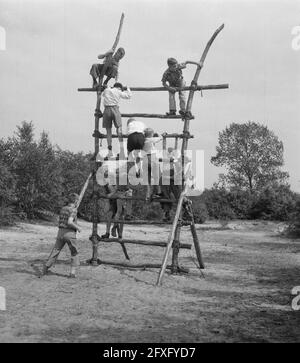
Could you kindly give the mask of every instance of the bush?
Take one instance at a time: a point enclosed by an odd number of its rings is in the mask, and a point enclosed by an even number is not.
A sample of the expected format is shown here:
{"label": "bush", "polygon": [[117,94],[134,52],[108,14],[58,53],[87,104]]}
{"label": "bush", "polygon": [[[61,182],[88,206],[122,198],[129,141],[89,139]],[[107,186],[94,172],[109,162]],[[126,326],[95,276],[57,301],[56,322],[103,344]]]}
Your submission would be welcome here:
{"label": "bush", "polygon": [[249,213],[250,217],[255,219],[276,220],[285,221],[289,220],[292,214],[296,207],[296,193],[292,192],[289,186],[285,185],[277,185],[273,186],[269,186],[265,188],[259,193],[255,194],[253,197],[253,203],[250,209]]}
{"label": "bush", "polygon": [[209,215],[208,216],[208,211],[206,206],[205,203],[201,202],[202,201],[198,198],[191,198],[193,203],[192,206],[194,214],[194,217],[195,223],[204,224],[207,219]]}
{"label": "bush", "polygon": [[299,194],[296,203],[294,212],[290,215],[289,223],[287,231],[288,236],[295,237],[300,237],[300,201]]}
{"label": "bush", "polygon": [[13,224],[15,219],[13,213],[12,215],[13,208],[10,206],[1,206],[0,211],[0,226],[6,226],[11,225]]}
{"label": "bush", "polygon": [[230,192],[224,188],[220,188],[214,187],[210,190],[206,189],[200,198],[205,203],[209,216],[209,217],[217,219],[227,220],[235,218],[236,216],[230,204]]}

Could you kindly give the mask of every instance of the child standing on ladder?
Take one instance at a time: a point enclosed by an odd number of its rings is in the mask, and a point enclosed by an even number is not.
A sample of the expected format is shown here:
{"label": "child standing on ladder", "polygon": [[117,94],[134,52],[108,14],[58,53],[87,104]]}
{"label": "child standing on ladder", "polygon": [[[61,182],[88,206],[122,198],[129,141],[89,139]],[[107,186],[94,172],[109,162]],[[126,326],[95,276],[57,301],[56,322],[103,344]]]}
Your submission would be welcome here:
{"label": "child standing on ladder", "polygon": [[[158,151],[155,145],[159,142],[164,138],[159,136],[155,137],[154,134],[154,130],[151,128],[146,128],[144,133],[145,135],[145,140],[143,150],[146,154],[145,163],[148,167],[148,182],[147,187],[146,200],[150,200],[151,196],[151,181],[153,176],[153,184],[154,188],[152,198],[160,197],[161,191],[159,182],[160,172],[159,159],[157,155]],[[145,172],[145,167],[144,170]]]}
{"label": "child standing on ladder", "polygon": [[[112,182],[110,179],[105,186],[106,196],[114,199],[109,199],[109,209],[107,213],[106,232],[101,238],[109,238],[111,233],[113,237],[116,237],[118,231],[118,238],[121,239],[123,238],[123,224],[114,221],[124,220],[127,214],[131,214],[131,209],[132,201],[123,198],[132,197],[132,189],[127,185],[129,184],[122,185],[123,179],[127,181],[127,175],[120,175],[120,169],[116,169],[116,181]],[[112,221],[114,224],[111,230],[110,229],[111,225]]]}
{"label": "child standing on ladder", "polygon": [[122,135],[122,121],[121,114],[119,108],[120,99],[131,99],[131,92],[128,86],[125,91],[122,85],[123,84],[116,82],[112,88],[109,87],[104,90],[103,95],[104,112],[103,115],[103,128],[106,128],[107,134],[108,158],[113,157],[112,146],[112,123],[113,121],[116,128],[117,134],[119,138],[120,148],[120,157],[123,158],[125,157],[124,145]]}
{"label": "child standing on ladder", "polygon": [[[162,82],[163,86],[169,90],[169,112],[165,113],[168,115],[176,115],[176,108],[175,93],[177,90],[177,88],[181,88],[185,87],[185,82],[182,73],[182,69],[186,68],[186,62],[179,64],[175,58],[168,58],[167,62],[168,68],[164,73],[162,77]],[[180,109],[179,113],[183,116],[185,113],[186,104],[185,93],[184,91],[179,91],[179,95]]]}
{"label": "child standing on ladder", "polygon": [[59,228],[55,244],[51,253],[47,261],[44,266],[43,271],[44,276],[56,261],[59,255],[65,244],[67,244],[70,250],[71,254],[71,266],[70,277],[76,278],[76,268],[80,265],[79,261],[76,240],[76,232],[80,232],[81,230],[77,223],[77,208],[76,203],[78,202],[79,196],[73,192],[69,197],[69,201],[67,205],[61,209],[59,217]]}

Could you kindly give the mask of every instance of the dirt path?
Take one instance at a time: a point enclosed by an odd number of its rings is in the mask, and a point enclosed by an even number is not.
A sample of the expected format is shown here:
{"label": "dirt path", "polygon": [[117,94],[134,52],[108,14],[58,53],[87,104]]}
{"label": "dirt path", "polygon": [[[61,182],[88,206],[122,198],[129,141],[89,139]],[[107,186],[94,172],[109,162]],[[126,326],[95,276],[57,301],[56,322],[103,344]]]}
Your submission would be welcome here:
{"label": "dirt path", "polygon": [[[197,227],[206,264],[205,279],[195,265],[194,251],[184,250],[180,252],[180,263],[192,272],[188,275],[165,275],[162,288],[154,286],[159,270],[138,271],[105,266],[93,267],[82,265],[78,279],[68,279],[69,265],[69,250],[63,251],[53,273],[41,279],[37,277],[37,271],[51,249],[56,235],[56,228],[52,226],[24,224],[5,230],[0,230],[0,285],[6,289],[7,301],[7,311],[0,311],[0,342],[212,342],[300,342],[300,311],[293,311],[291,307],[291,288],[300,285],[300,241],[283,240],[277,233],[278,224],[270,223],[235,222],[230,225],[231,230],[220,230],[219,226],[211,223]],[[164,249],[159,247],[151,248],[128,244],[127,248],[133,262],[161,262]],[[127,227],[125,238],[165,240],[169,231],[163,227]],[[82,221],[83,230],[79,237],[80,257],[83,262],[91,256],[91,245],[88,241],[91,225]],[[101,258],[109,260],[124,260],[120,245],[107,243],[100,245]],[[182,235],[184,242],[192,242],[188,230],[184,227]],[[105,229],[101,225],[100,232]]]}

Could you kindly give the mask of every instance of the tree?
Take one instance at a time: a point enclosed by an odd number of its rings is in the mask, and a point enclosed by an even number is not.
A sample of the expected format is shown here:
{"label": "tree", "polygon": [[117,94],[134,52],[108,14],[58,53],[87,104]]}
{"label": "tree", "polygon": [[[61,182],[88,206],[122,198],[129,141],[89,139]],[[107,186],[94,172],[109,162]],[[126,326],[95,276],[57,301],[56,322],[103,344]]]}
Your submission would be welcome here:
{"label": "tree", "polygon": [[267,185],[271,183],[285,184],[289,174],[280,170],[283,165],[283,144],[274,133],[265,126],[254,122],[249,122],[242,124],[233,123],[223,131],[219,133],[219,145],[216,147],[217,155],[211,158],[211,162],[216,166],[224,166],[227,170],[227,174],[220,175],[220,180],[231,187],[236,187],[249,190],[251,193],[255,190],[260,190]]}
{"label": "tree", "polygon": [[38,210],[43,209],[55,211],[58,205],[62,189],[61,185],[60,168],[56,160],[55,150],[50,142],[47,134],[43,132],[38,143],[34,140],[34,128],[33,123],[24,121],[17,129],[16,137],[14,138],[13,153],[14,157],[12,165],[12,169],[16,180],[16,190],[19,209],[25,212],[29,218],[33,218]]}

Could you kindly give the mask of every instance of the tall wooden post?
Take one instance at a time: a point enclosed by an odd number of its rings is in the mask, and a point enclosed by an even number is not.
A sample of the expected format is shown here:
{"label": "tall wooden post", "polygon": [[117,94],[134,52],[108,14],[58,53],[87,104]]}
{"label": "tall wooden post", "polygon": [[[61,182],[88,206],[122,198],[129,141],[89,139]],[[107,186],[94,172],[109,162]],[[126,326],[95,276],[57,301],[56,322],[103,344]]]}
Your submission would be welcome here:
{"label": "tall wooden post", "polygon": [[[183,201],[187,190],[187,186],[185,182],[184,168],[185,152],[187,150],[189,137],[189,131],[191,115],[191,112],[194,94],[197,89],[197,85],[198,79],[206,57],[209,50],[214,40],[219,33],[224,27],[223,23],[214,33],[208,42],[201,57],[200,61],[198,65],[193,79],[191,83],[191,88],[188,99],[186,107],[184,119],[183,136],[182,146],[181,150],[182,156],[182,184],[184,187],[178,202],[176,213],[173,223],[172,230],[170,234],[168,242],[160,271],[158,276],[157,285],[160,285],[167,265],[167,261],[169,254],[171,246],[173,243],[175,235],[180,235],[180,231],[181,227],[178,222],[181,218]],[[197,255],[198,256],[199,241],[194,238],[196,231],[193,227],[192,232]],[[176,255],[174,257],[174,250],[173,252],[173,260],[177,258]]]}
{"label": "tall wooden post", "polygon": [[[102,89],[101,91],[104,76],[109,63],[111,60],[112,54],[106,58],[106,59],[104,64],[102,68],[101,74],[99,78],[99,83],[97,93],[97,99],[95,113],[94,112],[95,120],[95,129],[94,150],[94,154],[95,162],[94,160],[93,181],[93,209],[92,222],[93,222],[91,239],[92,243],[92,257],[90,261],[91,265],[98,265],[99,262],[98,257],[98,241],[99,243],[98,229],[99,209],[97,193],[97,182],[96,177],[97,165],[96,158],[99,152],[99,120],[101,116],[100,106],[101,104],[101,97]],[[124,14],[122,13],[119,26],[118,32],[112,48],[113,53],[116,48],[119,41],[123,24],[124,18]]]}

